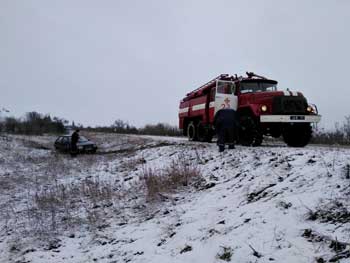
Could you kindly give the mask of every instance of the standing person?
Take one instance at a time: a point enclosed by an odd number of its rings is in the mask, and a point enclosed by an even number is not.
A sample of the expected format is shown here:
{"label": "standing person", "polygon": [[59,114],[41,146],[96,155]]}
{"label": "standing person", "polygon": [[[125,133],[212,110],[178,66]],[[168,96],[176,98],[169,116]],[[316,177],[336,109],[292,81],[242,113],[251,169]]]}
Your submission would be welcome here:
{"label": "standing person", "polygon": [[78,129],[74,131],[71,137],[71,154],[72,156],[76,156],[78,153],[77,143],[79,139],[80,136],[79,135],[80,130]]}
{"label": "standing person", "polygon": [[229,144],[229,149],[234,149],[235,147],[234,143],[237,138],[237,129],[238,123],[237,118],[237,114],[235,110],[229,108],[225,108],[218,111],[215,116],[214,123],[215,128],[218,138],[217,143],[219,147],[219,152],[223,152],[225,148],[225,144]]}

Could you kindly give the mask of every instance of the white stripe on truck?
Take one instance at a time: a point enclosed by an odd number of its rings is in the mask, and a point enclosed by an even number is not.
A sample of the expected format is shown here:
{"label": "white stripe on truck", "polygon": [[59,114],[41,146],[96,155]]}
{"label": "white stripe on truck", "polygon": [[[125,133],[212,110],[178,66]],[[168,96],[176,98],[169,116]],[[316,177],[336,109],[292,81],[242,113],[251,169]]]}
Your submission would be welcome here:
{"label": "white stripe on truck", "polygon": [[203,104],[199,104],[195,105],[192,106],[192,111],[200,110],[205,109],[205,105],[206,105],[204,102]]}
{"label": "white stripe on truck", "polygon": [[187,113],[189,109],[189,107],[184,107],[186,108],[180,108],[179,111],[180,115],[182,113]]}

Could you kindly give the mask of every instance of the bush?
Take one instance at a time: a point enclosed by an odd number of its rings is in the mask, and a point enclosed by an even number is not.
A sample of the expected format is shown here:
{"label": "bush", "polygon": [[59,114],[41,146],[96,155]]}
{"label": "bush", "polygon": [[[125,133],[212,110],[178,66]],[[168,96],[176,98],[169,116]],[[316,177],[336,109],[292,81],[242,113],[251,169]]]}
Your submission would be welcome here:
{"label": "bush", "polygon": [[177,127],[162,123],[159,123],[155,125],[148,124],[143,128],[139,129],[139,133],[142,134],[151,135],[170,136],[182,136],[182,133]]}
{"label": "bush", "polygon": [[336,144],[343,145],[350,145],[350,115],[346,116],[344,121],[341,125],[338,123],[336,123],[335,128],[335,130],[331,131],[327,131],[323,130],[315,132],[314,131],[313,137],[311,142],[313,143],[320,144],[325,144],[332,145]]}
{"label": "bush", "polygon": [[229,247],[222,247],[222,251],[221,251],[217,254],[217,258],[222,260],[225,261],[230,262],[233,254],[233,249]]}
{"label": "bush", "polygon": [[336,145],[348,145],[350,144],[350,140],[346,138],[342,132],[338,130],[334,131],[323,131],[315,132],[311,140],[311,143],[317,144]]}
{"label": "bush", "polygon": [[173,192],[179,188],[188,186],[196,182],[199,182],[203,180],[201,173],[198,167],[188,162],[184,156],[181,156],[177,159],[172,161],[169,166],[162,170],[155,169],[149,168],[144,168],[142,176],[147,192],[147,197],[151,200],[156,199],[160,194],[165,193]]}

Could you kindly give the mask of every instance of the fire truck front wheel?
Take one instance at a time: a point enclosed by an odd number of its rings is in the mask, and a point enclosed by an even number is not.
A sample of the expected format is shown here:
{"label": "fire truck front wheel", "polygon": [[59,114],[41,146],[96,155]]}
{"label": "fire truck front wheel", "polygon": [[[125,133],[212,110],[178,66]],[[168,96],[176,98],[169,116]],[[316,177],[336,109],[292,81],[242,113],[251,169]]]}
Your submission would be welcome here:
{"label": "fire truck front wheel", "polygon": [[194,122],[190,122],[187,127],[187,134],[189,141],[196,141],[198,140],[197,133],[196,124],[195,126]]}
{"label": "fire truck front wheel", "polygon": [[260,131],[256,122],[251,116],[243,115],[242,115],[240,119],[241,128],[239,134],[239,142],[244,146],[259,146],[262,144],[263,138],[262,134]]}
{"label": "fire truck front wheel", "polygon": [[288,146],[295,147],[303,147],[307,145],[311,139],[312,131],[311,125],[308,123],[301,123],[297,124],[290,124],[284,128],[283,133],[283,138],[285,142]]}

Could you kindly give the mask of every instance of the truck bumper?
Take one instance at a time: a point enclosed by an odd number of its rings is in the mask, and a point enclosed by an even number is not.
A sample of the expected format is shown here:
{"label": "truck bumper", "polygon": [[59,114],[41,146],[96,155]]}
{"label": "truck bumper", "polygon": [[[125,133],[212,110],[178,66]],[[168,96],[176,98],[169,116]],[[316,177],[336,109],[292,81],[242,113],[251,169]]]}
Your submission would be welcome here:
{"label": "truck bumper", "polygon": [[284,123],[318,123],[321,119],[321,115],[261,115],[260,118],[260,122],[269,123],[275,123],[279,122]]}

